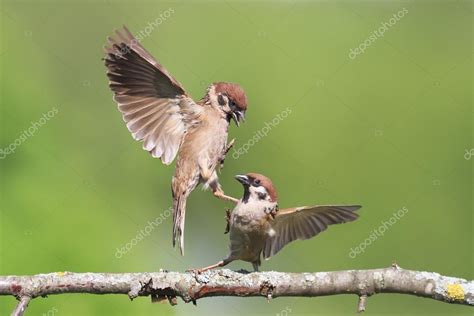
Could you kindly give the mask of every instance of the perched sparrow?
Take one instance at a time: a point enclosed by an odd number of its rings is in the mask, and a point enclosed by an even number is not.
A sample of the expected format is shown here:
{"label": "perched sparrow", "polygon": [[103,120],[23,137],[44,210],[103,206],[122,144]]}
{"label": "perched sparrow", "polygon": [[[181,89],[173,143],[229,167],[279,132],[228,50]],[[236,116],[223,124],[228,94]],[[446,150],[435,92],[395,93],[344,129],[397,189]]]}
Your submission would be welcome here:
{"label": "perched sparrow", "polygon": [[328,225],[343,223],[355,220],[359,216],[354,212],[362,206],[356,205],[341,205],[307,206],[278,210],[277,193],[270,179],[260,174],[250,173],[246,175],[239,175],[235,177],[244,187],[244,195],[230,214],[228,212],[228,221],[230,236],[230,254],[223,260],[213,265],[201,269],[193,270],[199,273],[207,270],[226,265],[235,260],[240,260],[251,262],[256,272],[261,263],[261,253],[265,260],[279,252],[287,244],[298,239],[308,239],[318,234],[326,229]]}
{"label": "perched sparrow", "polygon": [[221,166],[226,154],[234,142],[227,144],[228,128],[232,118],[239,127],[239,122],[243,120],[247,106],[247,98],[243,89],[237,84],[221,82],[212,84],[208,87],[206,94],[200,101],[196,102],[187,94],[181,84],[156,60],[149,54],[125,26],[122,31],[116,31],[115,38],[108,37],[108,44],[104,47],[106,55],[105,60],[110,87],[128,128],[135,140],[143,141],[143,148],[156,158],[160,158],[163,163],[168,165],[178,156],[174,175],[172,181],[173,211],[173,247],[177,242],[183,255],[186,199],[199,183],[203,183],[205,188],[211,188],[215,196],[237,203],[236,199],[225,195],[219,184],[216,170]]}

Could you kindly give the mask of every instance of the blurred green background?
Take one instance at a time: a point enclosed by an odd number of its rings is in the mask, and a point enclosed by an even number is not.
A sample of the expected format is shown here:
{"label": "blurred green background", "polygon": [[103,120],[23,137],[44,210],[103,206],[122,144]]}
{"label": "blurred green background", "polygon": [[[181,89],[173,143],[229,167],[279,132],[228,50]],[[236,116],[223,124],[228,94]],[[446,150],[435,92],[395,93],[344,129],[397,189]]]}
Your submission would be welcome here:
{"label": "blurred green background", "polygon": [[[173,168],[153,159],[131,138],[111,97],[101,57],[106,36],[125,23],[134,34],[144,31],[152,20],[158,25],[141,42],[186,88],[198,100],[211,81],[239,82],[246,90],[250,102],[246,123],[229,131],[241,147],[287,106],[292,112],[238,160],[229,156],[220,179],[226,193],[239,197],[243,189],[232,177],[238,173],[257,171],[271,177],[280,193],[280,207],[323,203],[362,203],[359,221],[334,227],[311,241],[293,243],[262,266],[262,270],[318,271],[388,267],[394,261],[404,268],[432,271],[469,279],[473,279],[473,160],[468,154],[473,145],[473,1],[340,1],[326,2],[274,1],[96,1],[1,1],[1,117],[0,148],[7,148],[48,111],[57,112],[11,153],[0,158],[1,196],[0,274],[30,274],[59,271],[128,272],[155,271],[161,268],[182,271],[216,262],[227,254],[228,236],[223,235],[225,203],[197,189],[188,201],[185,258],[171,247],[171,221],[170,217],[121,257],[115,254],[171,205],[170,184]],[[99,296],[75,294],[36,299],[30,305],[27,315],[204,315],[225,313],[231,315],[353,315],[358,300],[354,295],[313,298],[279,298],[268,303],[262,298],[211,298],[198,301],[198,307],[180,302],[175,308],[165,304],[150,304],[148,297],[130,302],[126,296]],[[377,295],[369,299],[366,315],[472,314],[472,309],[404,295]],[[410,211],[359,255],[352,259],[349,253],[402,206]],[[405,7],[407,13],[353,60],[348,54]],[[0,297],[0,314],[7,315],[16,303],[12,297]],[[233,262],[230,269],[252,269],[249,263]]]}

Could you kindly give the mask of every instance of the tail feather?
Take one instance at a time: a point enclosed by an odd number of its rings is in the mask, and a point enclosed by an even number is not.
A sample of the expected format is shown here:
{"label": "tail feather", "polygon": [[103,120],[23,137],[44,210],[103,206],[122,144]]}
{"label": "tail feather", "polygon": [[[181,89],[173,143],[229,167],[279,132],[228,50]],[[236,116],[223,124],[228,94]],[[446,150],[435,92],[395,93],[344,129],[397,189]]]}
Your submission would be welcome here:
{"label": "tail feather", "polygon": [[174,198],[173,205],[173,224],[174,222],[173,231],[173,248],[178,244],[181,255],[184,255],[184,236],[185,216],[186,202],[187,198],[187,194],[180,194]]}

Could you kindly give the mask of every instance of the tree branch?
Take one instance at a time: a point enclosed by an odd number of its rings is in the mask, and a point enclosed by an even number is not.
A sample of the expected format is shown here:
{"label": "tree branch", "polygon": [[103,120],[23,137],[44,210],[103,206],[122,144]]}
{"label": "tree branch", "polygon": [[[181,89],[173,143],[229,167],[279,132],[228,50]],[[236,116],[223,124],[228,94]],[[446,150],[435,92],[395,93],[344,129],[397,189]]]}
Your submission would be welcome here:
{"label": "tree branch", "polygon": [[201,274],[170,272],[164,271],[152,273],[125,273],[121,274],[101,273],[82,273],[62,272],[29,276],[0,276],[0,295],[13,295],[21,300],[17,308],[24,310],[30,299],[47,295],[67,293],[112,294],[126,294],[132,299],[141,296],[151,296],[152,301],[168,299],[171,304],[177,304],[176,297],[180,297],[186,302],[195,302],[200,298],[216,296],[262,296],[268,299],[286,296],[299,296],[310,297],[341,294],[355,294],[359,296],[358,311],[364,311],[368,296],[378,293],[396,293],[420,296],[445,302],[474,306],[474,282],[458,278],[443,276],[436,273],[406,270],[394,265],[388,269],[356,270],[310,273],[293,273],[271,272],[250,273],[234,272],[226,269],[210,271]]}
{"label": "tree branch", "polygon": [[19,302],[16,307],[14,311],[12,312],[12,316],[22,316],[24,313],[31,299],[32,298],[28,296],[24,296],[20,298]]}

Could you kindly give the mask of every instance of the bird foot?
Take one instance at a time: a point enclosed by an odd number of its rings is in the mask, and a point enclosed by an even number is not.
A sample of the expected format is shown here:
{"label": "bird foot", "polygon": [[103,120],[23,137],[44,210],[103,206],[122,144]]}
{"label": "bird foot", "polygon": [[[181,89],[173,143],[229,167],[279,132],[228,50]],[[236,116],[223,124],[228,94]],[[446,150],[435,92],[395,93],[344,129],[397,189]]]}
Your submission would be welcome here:
{"label": "bird foot", "polygon": [[223,191],[221,190],[217,190],[213,192],[214,196],[216,196],[218,198],[223,200],[232,202],[236,204],[238,203],[238,199],[236,199],[230,196],[225,195]]}

